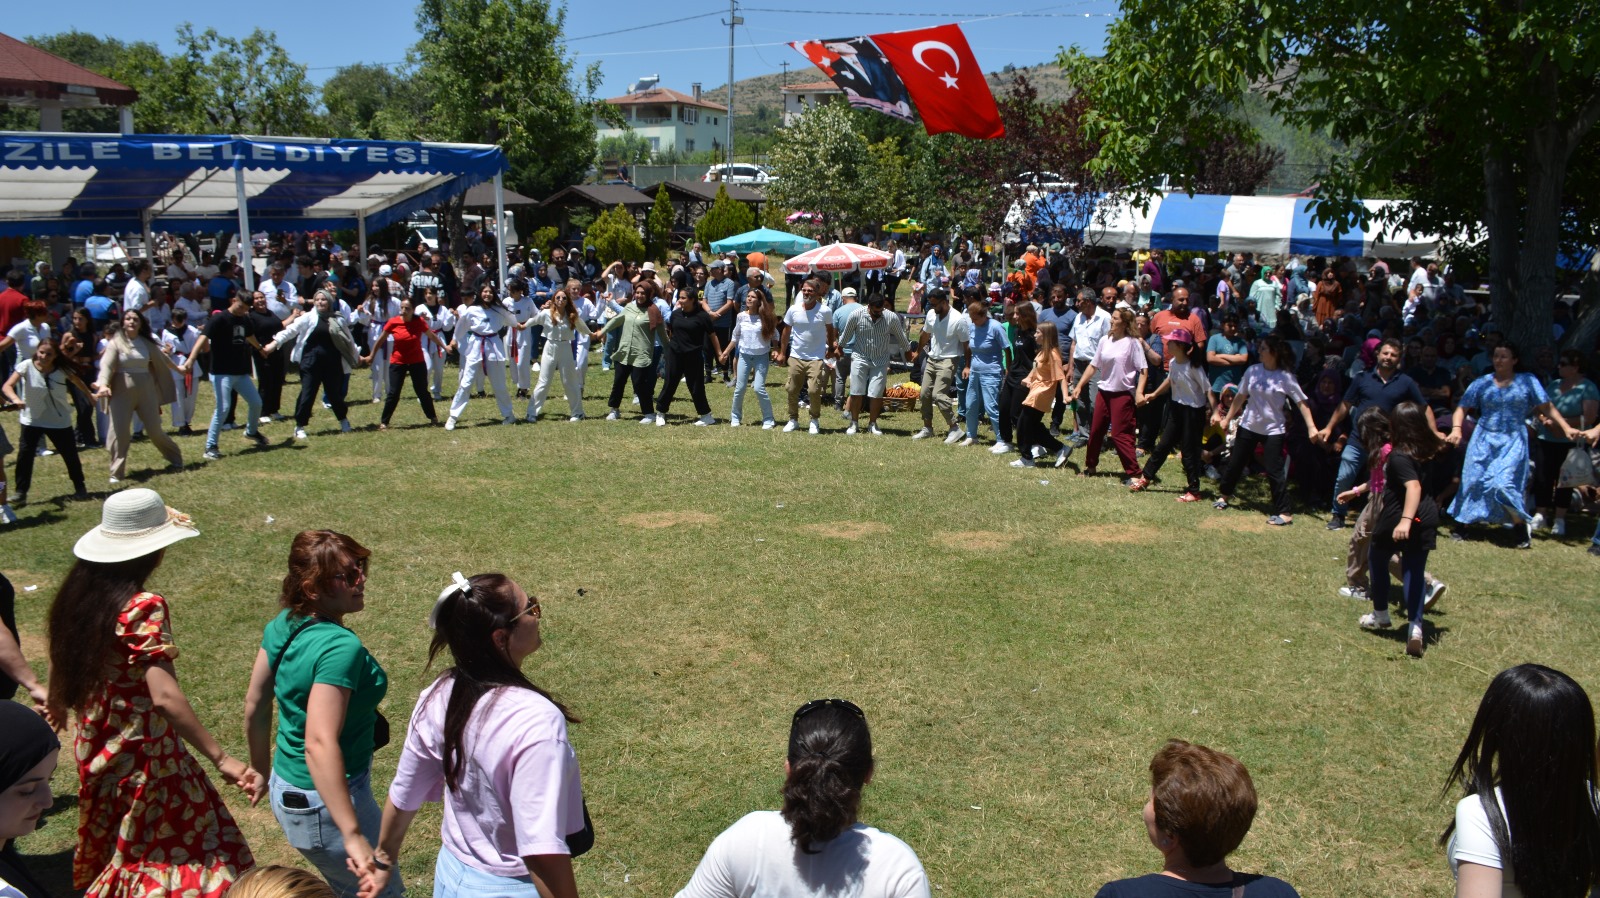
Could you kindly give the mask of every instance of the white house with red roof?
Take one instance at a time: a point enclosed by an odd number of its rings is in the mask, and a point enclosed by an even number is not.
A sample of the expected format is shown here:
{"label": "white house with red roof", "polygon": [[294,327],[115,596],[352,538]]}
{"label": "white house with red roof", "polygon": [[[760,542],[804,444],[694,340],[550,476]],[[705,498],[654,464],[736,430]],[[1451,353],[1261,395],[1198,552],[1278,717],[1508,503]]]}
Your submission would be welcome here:
{"label": "white house with red roof", "polygon": [[630,132],[647,139],[654,154],[673,150],[683,155],[710,150],[722,150],[726,126],[726,109],[701,98],[701,87],[697,82],[689,94],[658,86],[645,87],[620,97],[610,98],[604,102],[622,109],[627,127],[619,128],[597,121],[597,139],[623,136]]}

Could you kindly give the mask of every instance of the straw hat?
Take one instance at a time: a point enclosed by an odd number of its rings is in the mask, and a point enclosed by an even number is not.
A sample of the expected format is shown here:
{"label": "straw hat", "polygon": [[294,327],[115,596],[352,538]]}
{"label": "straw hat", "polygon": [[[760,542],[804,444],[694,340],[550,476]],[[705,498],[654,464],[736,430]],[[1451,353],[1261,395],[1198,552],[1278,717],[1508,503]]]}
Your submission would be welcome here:
{"label": "straw hat", "polygon": [[190,518],[165,505],[160,495],[152,489],[127,489],[110,497],[104,503],[101,523],[79,539],[74,548],[74,554],[81,560],[102,563],[116,563],[143,557],[181,540],[200,535]]}

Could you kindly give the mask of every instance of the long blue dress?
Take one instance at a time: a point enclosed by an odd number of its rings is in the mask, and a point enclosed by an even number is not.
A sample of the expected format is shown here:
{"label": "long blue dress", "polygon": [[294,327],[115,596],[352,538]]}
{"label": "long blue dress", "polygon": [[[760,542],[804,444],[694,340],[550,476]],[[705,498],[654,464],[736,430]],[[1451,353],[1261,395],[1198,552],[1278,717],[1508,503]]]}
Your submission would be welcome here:
{"label": "long blue dress", "polygon": [[1549,401],[1546,390],[1532,374],[1518,373],[1507,387],[1497,386],[1491,372],[1472,382],[1461,399],[1461,407],[1478,410],[1478,421],[1466,451],[1459,490],[1449,510],[1452,518],[1461,524],[1482,523],[1497,524],[1512,521],[1508,506],[1522,519],[1527,519],[1525,499],[1529,465],[1529,440],[1526,422],[1532,410]]}

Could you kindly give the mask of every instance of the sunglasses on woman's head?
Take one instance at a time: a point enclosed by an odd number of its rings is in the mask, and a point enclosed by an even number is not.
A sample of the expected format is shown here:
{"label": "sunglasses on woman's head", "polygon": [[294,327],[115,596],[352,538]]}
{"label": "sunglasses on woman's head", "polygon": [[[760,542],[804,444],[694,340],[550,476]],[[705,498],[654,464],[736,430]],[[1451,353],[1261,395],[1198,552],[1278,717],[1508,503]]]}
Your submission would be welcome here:
{"label": "sunglasses on woman's head", "polygon": [[851,713],[859,718],[864,719],[865,715],[861,708],[848,700],[837,698],[827,698],[808,701],[795,712],[792,720],[797,721],[812,712],[825,707],[839,707]]}

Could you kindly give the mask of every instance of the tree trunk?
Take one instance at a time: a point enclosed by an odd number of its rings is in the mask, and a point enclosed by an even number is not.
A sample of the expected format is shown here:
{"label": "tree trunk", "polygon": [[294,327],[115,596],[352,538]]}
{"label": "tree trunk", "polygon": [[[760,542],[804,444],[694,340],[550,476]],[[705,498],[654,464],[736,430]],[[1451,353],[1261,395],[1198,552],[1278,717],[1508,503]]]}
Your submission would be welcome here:
{"label": "tree trunk", "polygon": [[467,248],[465,244],[465,231],[463,217],[466,196],[464,192],[451,198],[446,205],[446,225],[450,241],[449,255],[459,275],[465,273],[466,267],[464,260]]}
{"label": "tree trunk", "polygon": [[1485,200],[1484,221],[1489,248],[1489,269],[1488,278],[1492,317],[1504,327],[1509,320],[1518,295],[1517,274],[1517,251],[1521,241],[1518,231],[1517,193],[1511,179],[1511,167],[1501,147],[1492,145],[1486,148],[1484,160]]}

